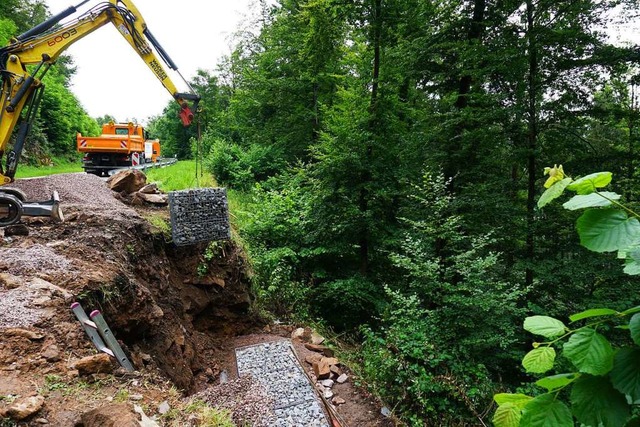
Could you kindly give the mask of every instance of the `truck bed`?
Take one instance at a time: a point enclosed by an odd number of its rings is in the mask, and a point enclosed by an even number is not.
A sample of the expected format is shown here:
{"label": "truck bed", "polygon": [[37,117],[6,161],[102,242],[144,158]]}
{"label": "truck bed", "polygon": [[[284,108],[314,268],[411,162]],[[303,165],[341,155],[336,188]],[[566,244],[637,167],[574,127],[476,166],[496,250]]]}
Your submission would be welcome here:
{"label": "truck bed", "polygon": [[77,140],[77,148],[79,152],[85,153],[98,152],[121,153],[128,154],[132,152],[144,152],[144,141],[138,138],[130,138],[125,135],[104,135],[96,137],[91,137],[79,136]]}

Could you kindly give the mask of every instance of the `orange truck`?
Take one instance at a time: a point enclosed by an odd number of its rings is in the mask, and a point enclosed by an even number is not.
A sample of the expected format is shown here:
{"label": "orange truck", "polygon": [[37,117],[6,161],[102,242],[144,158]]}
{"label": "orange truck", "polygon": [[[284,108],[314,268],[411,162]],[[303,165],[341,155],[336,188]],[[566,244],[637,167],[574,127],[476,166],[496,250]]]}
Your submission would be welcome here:
{"label": "orange truck", "polygon": [[147,163],[155,163],[160,155],[160,142],[156,139],[148,139],[147,133],[142,126],[131,123],[121,124],[111,122],[103,125],[101,135],[97,137],[88,137],[77,133],[77,148],[80,153],[84,153],[83,160],[83,168],[88,173],[107,176],[110,170],[126,167],[141,166]]}

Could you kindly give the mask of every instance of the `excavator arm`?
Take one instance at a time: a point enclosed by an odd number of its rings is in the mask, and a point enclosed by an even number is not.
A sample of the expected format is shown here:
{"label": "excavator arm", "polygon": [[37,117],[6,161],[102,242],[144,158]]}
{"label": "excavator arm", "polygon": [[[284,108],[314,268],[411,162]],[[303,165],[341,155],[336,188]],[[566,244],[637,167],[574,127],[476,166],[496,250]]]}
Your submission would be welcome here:
{"label": "excavator arm", "polygon": [[[138,10],[131,0],[111,0],[101,3],[74,19],[61,25],[62,20],[77,12],[77,8],[89,1],[85,1],[76,6],[72,6],[33,28],[11,40],[10,44],[0,50],[0,71],[2,79],[0,98],[0,185],[5,185],[13,181],[19,159],[39,105],[43,89],[42,79],[50,67],[66,48],[108,23],[112,23],[181,107],[180,118],[185,126],[190,124],[200,98],[184,80],[191,92],[187,93],[179,92],[162,65],[161,61],[179,74],[178,68],[152,34]],[[19,123],[18,131],[12,149],[7,151],[12,132]],[[3,168],[1,163],[3,158],[6,162]],[[191,109],[188,102],[192,103]]]}

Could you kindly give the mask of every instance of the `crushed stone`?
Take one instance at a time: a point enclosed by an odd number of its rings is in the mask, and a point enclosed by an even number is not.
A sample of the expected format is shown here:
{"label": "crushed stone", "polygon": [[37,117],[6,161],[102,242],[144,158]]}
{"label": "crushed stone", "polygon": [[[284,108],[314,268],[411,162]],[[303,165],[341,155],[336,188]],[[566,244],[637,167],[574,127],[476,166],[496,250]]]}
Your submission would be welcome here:
{"label": "crushed stone", "polygon": [[0,248],[0,269],[17,276],[24,276],[40,272],[53,273],[66,271],[71,263],[66,257],[55,253],[55,251],[50,248],[37,243],[27,248],[15,247],[10,247]]}
{"label": "crushed stone", "polygon": [[45,311],[29,307],[36,296],[36,294],[23,288],[16,288],[7,290],[0,286],[0,330],[7,328],[20,328],[30,326],[42,320]]}
{"label": "crushed stone", "polygon": [[43,177],[23,179],[17,180],[9,186],[22,190],[27,196],[27,201],[45,201],[50,199],[54,190],[59,192],[60,200],[62,205],[80,205],[91,206],[97,208],[133,211],[114,197],[113,193],[102,179],[95,175],[83,173],[72,173],[68,174],[59,174]]}
{"label": "crushed stone", "polygon": [[201,400],[213,407],[229,410],[232,414],[232,418],[236,425],[249,425],[255,427],[270,427],[274,425],[274,421],[276,417],[272,408],[272,400],[263,385],[251,376],[245,376],[206,389],[192,396],[190,400]]}
{"label": "crushed stone", "polygon": [[276,417],[270,426],[275,427],[328,427],[329,425],[314,390],[295,357],[294,350],[289,340],[279,340],[236,349],[236,357],[239,377],[248,376],[256,378],[265,388],[271,400]]}

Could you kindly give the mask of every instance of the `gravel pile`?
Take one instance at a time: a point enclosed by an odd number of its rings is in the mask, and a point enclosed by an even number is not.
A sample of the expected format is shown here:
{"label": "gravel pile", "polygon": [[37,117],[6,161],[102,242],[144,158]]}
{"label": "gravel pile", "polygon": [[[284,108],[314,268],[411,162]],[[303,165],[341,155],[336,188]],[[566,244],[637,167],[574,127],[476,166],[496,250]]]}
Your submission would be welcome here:
{"label": "gravel pile", "polygon": [[122,210],[126,209],[129,210],[125,205],[113,197],[113,193],[107,186],[105,182],[95,175],[82,173],[75,173],[71,174],[60,174],[37,178],[23,179],[17,180],[9,186],[18,188],[25,192],[29,201],[42,201],[49,200],[54,190],[58,191],[62,205],[87,205],[98,208]]}
{"label": "gravel pile", "polygon": [[191,399],[201,400],[214,407],[229,410],[232,414],[233,421],[238,425],[249,425],[255,427],[270,427],[274,425],[275,415],[272,409],[272,402],[264,387],[251,376],[247,376],[212,387],[194,395]]}
{"label": "gravel pile", "polygon": [[4,248],[0,248],[0,269],[17,276],[25,276],[31,274],[40,272],[53,273],[66,271],[71,263],[66,257],[57,254],[50,248],[39,244],[35,244],[27,248],[14,247]]}
{"label": "gravel pile", "polygon": [[257,379],[265,388],[273,403],[273,409],[277,418],[270,426],[275,427],[328,427],[328,423],[317,399],[314,390],[296,359],[289,340],[272,342],[236,349],[236,355],[239,377],[249,375]]}
{"label": "gravel pile", "polygon": [[0,330],[7,328],[15,328],[28,327],[41,320],[44,314],[42,310],[30,308],[29,307],[36,296],[34,293],[21,288],[6,290],[0,287]]}

